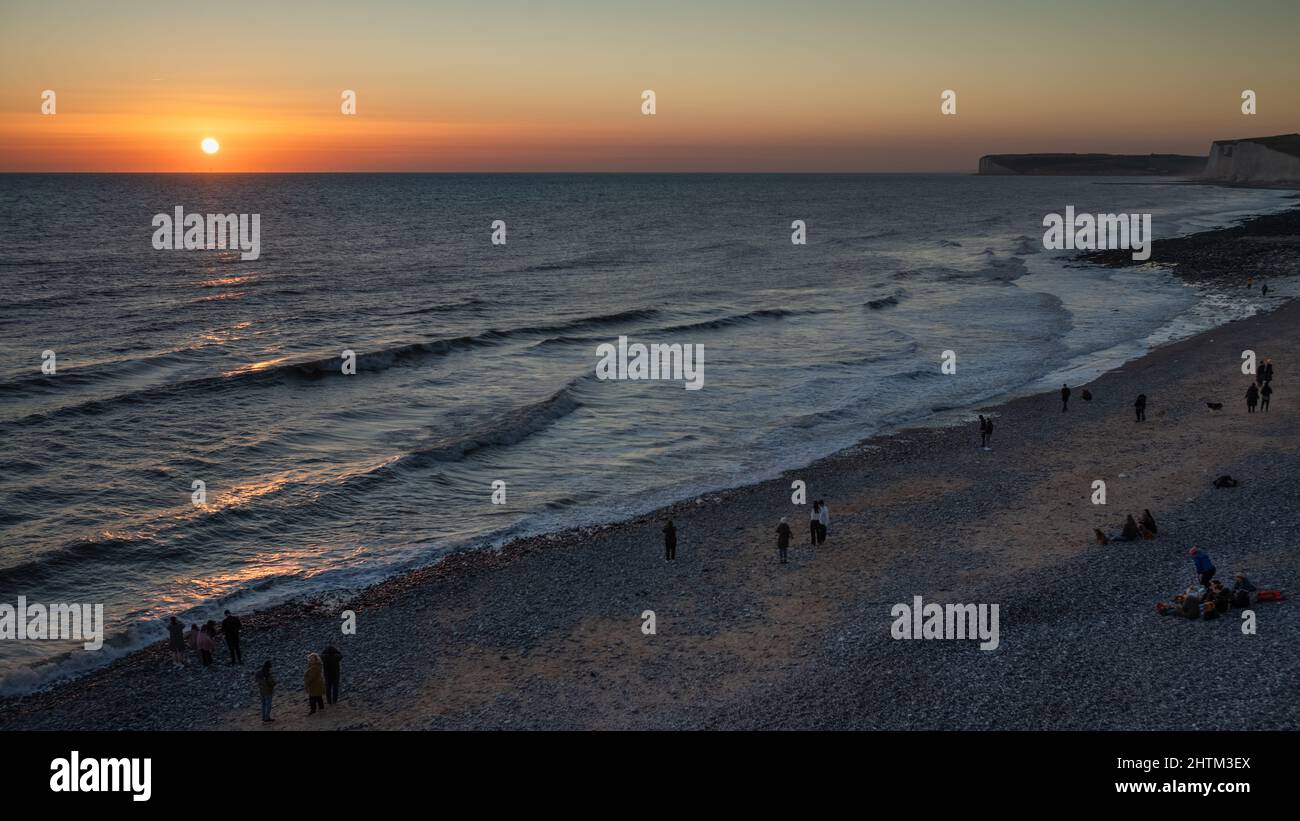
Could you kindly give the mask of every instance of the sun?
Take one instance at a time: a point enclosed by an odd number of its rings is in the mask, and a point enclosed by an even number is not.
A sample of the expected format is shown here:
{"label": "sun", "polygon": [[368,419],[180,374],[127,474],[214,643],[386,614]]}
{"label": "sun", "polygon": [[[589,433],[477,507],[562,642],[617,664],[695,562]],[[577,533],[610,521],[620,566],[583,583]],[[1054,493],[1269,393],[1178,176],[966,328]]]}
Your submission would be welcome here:
{"label": "sun", "polygon": [[210,137],[206,137],[201,142],[201,147],[204,152],[208,154],[214,154],[218,152],[220,148],[218,141],[214,138]]}

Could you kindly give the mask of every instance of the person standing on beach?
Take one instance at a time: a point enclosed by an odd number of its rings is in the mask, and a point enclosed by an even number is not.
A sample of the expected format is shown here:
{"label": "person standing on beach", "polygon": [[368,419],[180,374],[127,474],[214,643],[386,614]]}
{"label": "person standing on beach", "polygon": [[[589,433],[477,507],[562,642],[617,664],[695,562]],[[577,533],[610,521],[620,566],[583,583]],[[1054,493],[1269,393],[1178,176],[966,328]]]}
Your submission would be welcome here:
{"label": "person standing on beach", "polygon": [[814,501],[813,506],[810,512],[810,546],[817,546],[820,527],[820,501]]}
{"label": "person standing on beach", "polygon": [[781,564],[787,564],[787,552],[791,541],[792,533],[786,517],[782,517],[776,531],[778,535],[778,547],[779,559]]}
{"label": "person standing on beach", "polygon": [[1270,400],[1273,391],[1270,383],[1266,381],[1260,393],[1261,402],[1260,409],[1263,412],[1268,412]]}
{"label": "person standing on beach", "polygon": [[199,629],[197,624],[192,623],[190,630],[185,636],[185,642],[189,650],[193,651],[198,656],[198,646],[197,641]]}
{"label": "person standing on beach", "polygon": [[225,617],[221,623],[221,628],[229,650],[231,665],[242,664],[242,656],[240,648],[240,639],[241,621],[227,609],[224,613]]}
{"label": "person standing on beach", "polygon": [[1062,412],[1066,412],[1068,409],[1068,403],[1071,393],[1070,388],[1064,383],[1060,393],[1062,402]]}
{"label": "person standing on beach", "polygon": [[994,424],[992,418],[991,417],[984,419],[984,439],[985,443],[984,450],[989,451],[991,450],[991,438],[994,428]]}
{"label": "person standing on beach", "polygon": [[272,663],[268,659],[255,675],[255,681],[258,687],[261,701],[262,722],[267,723],[275,721],[271,716],[271,712],[273,693],[276,682],[272,674]]}
{"label": "person standing on beach", "polygon": [[1140,422],[1145,421],[1145,413],[1147,401],[1145,394],[1139,394],[1135,401],[1136,422]]}
{"label": "person standing on beach", "polygon": [[173,615],[168,622],[169,648],[172,654],[174,667],[179,668],[184,667],[184,653],[186,646],[183,624]]}
{"label": "person standing on beach", "polygon": [[207,668],[211,666],[213,658],[213,653],[215,646],[212,636],[206,625],[204,630],[195,630],[195,644],[200,656],[203,667]]}
{"label": "person standing on beach", "polygon": [[670,519],[663,528],[665,552],[665,561],[674,561],[675,557],[677,542],[676,528]]}
{"label": "person standing on beach", "polygon": [[318,705],[323,712],[324,706],[325,684],[321,657],[315,652],[308,654],[307,661],[307,667],[304,677],[304,685],[309,698],[309,715],[317,712]]}
{"label": "person standing on beach", "polygon": [[1209,555],[1200,551],[1194,545],[1189,551],[1189,556],[1191,556],[1202,587],[1208,587],[1210,581],[1215,574],[1216,568]]}
{"label": "person standing on beach", "polygon": [[979,416],[979,424],[980,444],[981,448],[987,450],[988,440],[988,432],[987,421],[981,413]]}
{"label": "person standing on beach", "polygon": [[1248,411],[1248,413],[1254,413],[1259,399],[1259,391],[1256,385],[1252,383],[1249,387],[1245,395]]}
{"label": "person standing on beach", "polygon": [[1266,384],[1271,382],[1274,374],[1274,368],[1271,359],[1265,359],[1262,370],[1263,382]]}
{"label": "person standing on beach", "polygon": [[820,500],[819,528],[818,529],[818,544],[824,544],[828,535],[829,524],[830,520],[828,506],[824,500]]}
{"label": "person standing on beach", "polygon": [[1141,521],[1142,526],[1152,533],[1153,536],[1159,532],[1154,518],[1149,509],[1144,509],[1143,515]]}
{"label": "person standing on beach", "polygon": [[1266,297],[1268,292],[1268,287],[1267,283],[1263,283],[1261,287],[1261,296]]}
{"label": "person standing on beach", "polygon": [[331,644],[324,648],[321,654],[325,683],[325,692],[326,702],[330,705],[336,704],[339,697],[339,687],[341,675],[340,668],[341,660],[343,656],[339,650]]}

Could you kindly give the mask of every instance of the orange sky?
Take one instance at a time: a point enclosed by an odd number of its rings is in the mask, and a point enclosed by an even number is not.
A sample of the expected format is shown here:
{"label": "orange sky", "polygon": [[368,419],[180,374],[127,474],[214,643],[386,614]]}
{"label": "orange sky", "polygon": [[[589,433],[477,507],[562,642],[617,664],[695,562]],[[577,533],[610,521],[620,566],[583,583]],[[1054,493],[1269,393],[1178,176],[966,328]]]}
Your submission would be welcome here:
{"label": "orange sky", "polygon": [[[499,170],[860,171],[972,171],[980,154],[1022,151],[1205,152],[1212,139],[1300,131],[1300,4],[1286,0],[1231,3],[1179,2],[1058,4],[1019,2],[705,2],[508,2],[229,3],[168,6],[129,1],[88,5],[52,1],[4,4],[0,13],[0,171],[426,171]],[[1242,116],[1239,95],[1247,87],[1259,94],[1259,114]],[[940,92],[958,91],[958,116],[940,115]],[[358,92],[358,114],[340,113],[342,90]],[[640,114],[641,90],[656,90],[656,115]],[[41,91],[57,93],[57,114],[41,115]],[[222,151],[210,157],[198,149],[205,136],[218,138]]]}

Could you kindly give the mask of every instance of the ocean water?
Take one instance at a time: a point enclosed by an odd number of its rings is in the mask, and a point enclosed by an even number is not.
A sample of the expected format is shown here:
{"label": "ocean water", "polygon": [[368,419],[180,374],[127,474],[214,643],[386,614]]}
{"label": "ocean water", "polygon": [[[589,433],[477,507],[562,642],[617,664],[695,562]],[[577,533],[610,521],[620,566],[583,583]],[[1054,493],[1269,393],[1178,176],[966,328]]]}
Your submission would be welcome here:
{"label": "ocean water", "polygon": [[[319,591],[356,587],[460,549],[494,546],[521,535],[624,518],[673,500],[774,475],[885,430],[1115,366],[1158,343],[1255,311],[1260,297],[1195,289],[1152,267],[1117,272],[1068,263],[1068,255],[1042,250],[1042,217],[1049,212],[1151,212],[1157,238],[1200,230],[1287,206],[1287,193],[1179,185],[1157,180],[879,175],[362,175],[0,175],[0,601],[104,603],[108,645],[92,654],[60,642],[0,642],[0,693],[29,689],[159,637],[168,614],[194,621]],[[596,346],[622,335],[633,341],[696,344],[704,349],[704,389],[686,390],[681,382],[598,381]],[[155,251],[151,219],[180,205],[189,213],[260,213],[261,257],[243,262],[236,251]],[[957,352],[958,376],[940,374],[940,353]],[[790,244],[794,219],[807,221],[808,244]],[[340,373],[344,349],[358,352],[358,373]],[[491,244],[491,222],[507,223],[507,245]],[[45,350],[57,353],[57,374],[40,373]],[[193,481],[206,484],[207,504],[191,504]],[[490,503],[496,480],[506,482],[506,505]]]}

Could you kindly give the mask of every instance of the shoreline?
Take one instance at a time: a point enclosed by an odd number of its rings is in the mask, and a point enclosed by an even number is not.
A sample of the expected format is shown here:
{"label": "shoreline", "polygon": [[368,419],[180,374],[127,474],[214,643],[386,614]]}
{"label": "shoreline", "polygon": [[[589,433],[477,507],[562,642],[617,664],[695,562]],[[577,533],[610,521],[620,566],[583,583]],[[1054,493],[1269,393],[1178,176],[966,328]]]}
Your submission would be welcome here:
{"label": "shoreline", "polygon": [[[283,637],[299,626],[319,632],[321,623],[343,609],[355,610],[360,622],[387,611],[422,612],[412,601],[444,589],[501,585],[500,573],[530,562],[546,565],[578,550],[587,564],[601,564],[595,548],[603,544],[633,545],[637,551],[653,553],[658,549],[657,528],[664,518],[692,522],[723,510],[746,510],[742,522],[757,517],[767,531],[773,502],[788,497],[791,478],[820,477],[815,487],[809,482],[809,498],[834,498],[833,516],[855,513],[839,500],[852,497],[851,490],[838,488],[835,476],[867,476],[918,467],[937,454],[948,453],[972,437],[970,427],[956,419],[934,425],[921,424],[874,436],[772,479],[681,500],[641,515],[610,524],[574,528],[517,539],[497,548],[470,548],[447,555],[429,566],[407,571],[364,588],[344,601],[330,603],[328,593],[277,605],[243,616],[246,637]],[[74,712],[84,693],[145,678],[156,684],[171,673],[163,640],[133,651],[104,666],[25,695],[0,698],[0,727],[40,726],[42,713]],[[1256,236],[1248,227],[1260,221],[1269,236],[1295,236],[1300,209],[1253,219],[1244,224],[1157,243],[1151,262],[1174,263],[1176,273],[1197,281],[1234,276],[1224,265],[1238,266],[1237,257],[1222,248]],[[1108,384],[1186,355],[1203,355],[1216,335],[1250,335],[1252,328],[1274,326],[1271,336],[1300,314],[1300,303],[1293,299],[1269,311],[1157,347],[1088,383],[1100,397]],[[1052,392],[1013,397],[989,407],[997,420],[1020,420],[1054,400]],[[1296,247],[1254,242],[1271,275],[1295,274]],[[950,477],[930,480],[940,486],[942,496],[971,490]],[[1105,252],[1081,255],[1084,261],[1124,265],[1123,259],[1088,258]],[[999,422],[995,447],[1013,424]],[[292,665],[283,675],[287,692],[297,671]],[[888,557],[890,565],[907,565],[906,554]],[[923,484],[925,474],[904,477],[906,483]],[[953,416],[971,415],[982,408],[974,406]],[[795,529],[796,544],[804,535],[800,526]],[[140,726],[137,722],[122,720],[120,726]],[[247,681],[240,681],[239,692],[248,690]],[[827,619],[835,603],[826,603]],[[470,722],[466,726],[500,726]],[[915,574],[918,567],[899,571]],[[194,676],[193,667],[181,675]]]}

